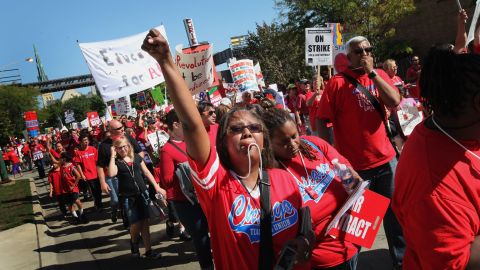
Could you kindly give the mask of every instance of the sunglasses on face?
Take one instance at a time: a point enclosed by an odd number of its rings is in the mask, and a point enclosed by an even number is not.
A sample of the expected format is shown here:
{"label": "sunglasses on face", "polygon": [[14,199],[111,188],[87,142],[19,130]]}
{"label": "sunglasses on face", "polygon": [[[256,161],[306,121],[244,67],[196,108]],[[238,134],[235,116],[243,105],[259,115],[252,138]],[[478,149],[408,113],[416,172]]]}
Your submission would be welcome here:
{"label": "sunglasses on face", "polygon": [[118,131],[124,128],[123,124],[122,126],[121,126],[117,128],[111,128],[111,130]]}
{"label": "sunglasses on face", "polygon": [[233,125],[228,128],[229,132],[232,134],[241,134],[246,127],[251,133],[259,133],[263,132],[263,128],[261,124],[255,123],[256,124],[244,125]]}
{"label": "sunglasses on face", "polygon": [[371,53],[373,51],[373,47],[369,47],[365,48],[357,48],[352,51],[356,54],[363,54],[364,51],[367,54]]}
{"label": "sunglasses on face", "polygon": [[208,111],[208,113],[207,111],[205,115],[207,115],[211,116],[216,113],[214,112],[216,111]]}

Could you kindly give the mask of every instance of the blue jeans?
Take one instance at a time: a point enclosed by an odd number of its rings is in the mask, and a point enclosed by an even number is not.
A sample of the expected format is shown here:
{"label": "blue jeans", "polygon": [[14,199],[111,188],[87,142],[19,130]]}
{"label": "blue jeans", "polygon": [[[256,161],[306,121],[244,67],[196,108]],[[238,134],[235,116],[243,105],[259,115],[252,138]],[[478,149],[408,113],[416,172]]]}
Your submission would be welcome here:
{"label": "blue jeans", "polygon": [[112,211],[116,211],[118,208],[119,203],[118,192],[118,178],[116,177],[106,177],[106,182],[110,189],[110,205],[112,209]]}
{"label": "blue jeans", "polygon": [[206,218],[199,204],[192,205],[189,201],[171,201],[180,221],[184,226],[186,230],[192,237],[196,252],[199,263],[202,269],[208,269],[213,268],[213,263],[210,244],[208,225]]}
{"label": "blue jeans", "polygon": [[[371,169],[361,171],[357,171],[363,179],[371,181],[370,190],[382,195],[391,199],[393,195],[394,187],[394,179],[397,163],[397,159],[395,158],[387,163]],[[383,223],[391,257],[395,266],[400,266],[402,265],[405,248],[405,243],[401,227],[390,205],[384,217]]]}

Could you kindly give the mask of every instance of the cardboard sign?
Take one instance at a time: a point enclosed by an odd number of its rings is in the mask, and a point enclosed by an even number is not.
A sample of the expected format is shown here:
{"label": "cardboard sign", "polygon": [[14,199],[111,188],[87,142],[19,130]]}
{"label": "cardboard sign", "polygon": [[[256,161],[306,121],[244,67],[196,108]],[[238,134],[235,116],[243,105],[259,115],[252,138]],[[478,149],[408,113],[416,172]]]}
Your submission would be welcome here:
{"label": "cardboard sign", "polygon": [[[97,112],[87,112],[87,118],[89,122],[91,127],[93,127],[98,126],[102,124],[101,119],[99,117]],[[82,124],[83,126],[83,121]]]}
{"label": "cardboard sign", "polygon": [[229,68],[231,72],[233,80],[239,89],[240,92],[251,91],[259,91],[256,74],[253,63],[253,61],[248,59],[243,59],[245,60],[240,60],[233,62],[229,64]]}
{"label": "cardboard sign", "polygon": [[126,97],[122,97],[114,101],[115,105],[116,114],[121,116],[122,115],[126,115],[130,113],[131,108],[130,97],[128,96],[124,96]]}
{"label": "cardboard sign", "polygon": [[191,48],[182,49],[183,45],[176,45],[176,64],[190,91],[193,95],[206,90],[215,85],[215,76],[216,74],[212,54],[212,46],[209,44],[205,44]]}
{"label": "cardboard sign", "polygon": [[75,122],[74,113],[72,110],[68,110],[64,112],[65,119],[65,123],[68,124],[74,122]]}
{"label": "cardboard sign", "polygon": [[306,65],[309,66],[328,65],[332,65],[333,43],[333,39],[332,28],[329,26],[321,28],[306,28],[305,31],[306,38],[305,49]]}
{"label": "cardboard sign", "polygon": [[[104,102],[110,101],[116,99],[150,88],[164,81],[164,77],[158,62],[145,51],[141,50],[141,46],[148,32],[144,32],[131,36],[118,39],[99,42],[85,43],[80,43],[79,45],[87,63]],[[162,25],[156,28],[166,40],[167,38],[165,29]]]}
{"label": "cardboard sign", "polygon": [[147,135],[148,140],[154,152],[158,152],[159,150],[159,148],[163,147],[168,140],[169,139],[169,135],[164,131],[162,130],[160,131],[155,132],[157,133],[152,133]]}
{"label": "cardboard sign", "polygon": [[409,136],[412,132],[416,125],[417,125],[423,121],[423,113],[418,110],[417,103],[413,98],[404,98],[401,102],[397,109],[397,115],[398,119],[402,132],[404,136]]}
{"label": "cardboard sign", "polygon": [[327,233],[333,237],[353,243],[367,248],[371,248],[378,232],[384,216],[390,203],[389,199],[370,190],[366,189],[363,194],[356,199],[350,209],[338,219],[338,221],[333,223],[330,230]]}

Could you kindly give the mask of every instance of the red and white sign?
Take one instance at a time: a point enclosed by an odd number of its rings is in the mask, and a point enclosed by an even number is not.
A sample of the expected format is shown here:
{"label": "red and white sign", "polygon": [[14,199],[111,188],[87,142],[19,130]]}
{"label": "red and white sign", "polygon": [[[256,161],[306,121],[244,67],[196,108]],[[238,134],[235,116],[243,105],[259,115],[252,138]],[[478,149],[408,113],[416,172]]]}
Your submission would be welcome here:
{"label": "red and white sign", "polygon": [[362,196],[358,197],[351,207],[336,223],[328,233],[333,237],[359,245],[367,248],[371,248],[378,232],[384,216],[390,203],[389,199],[370,190],[366,189]]}
{"label": "red and white sign", "polygon": [[97,112],[87,112],[87,117],[91,127],[93,127],[101,125],[102,123],[99,117]]}

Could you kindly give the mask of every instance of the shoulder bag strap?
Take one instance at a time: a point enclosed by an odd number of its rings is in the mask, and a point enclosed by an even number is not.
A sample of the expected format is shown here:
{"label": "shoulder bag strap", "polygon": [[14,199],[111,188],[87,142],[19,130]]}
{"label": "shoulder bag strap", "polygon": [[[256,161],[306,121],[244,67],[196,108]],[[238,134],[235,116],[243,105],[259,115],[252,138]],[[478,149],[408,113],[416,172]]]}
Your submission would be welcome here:
{"label": "shoulder bag strap", "polygon": [[273,269],[273,250],[272,227],[271,209],[270,194],[270,181],[269,176],[266,170],[262,170],[262,179],[259,183],[260,193],[261,216],[260,225],[260,248],[259,265],[259,269]]}
{"label": "shoulder bag strap", "polygon": [[187,153],[183,150],[177,145],[170,140],[168,140],[167,143],[171,144],[173,146],[179,151],[183,154],[188,157]]}

